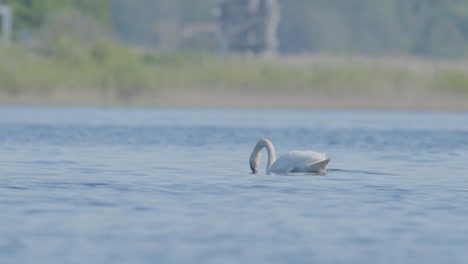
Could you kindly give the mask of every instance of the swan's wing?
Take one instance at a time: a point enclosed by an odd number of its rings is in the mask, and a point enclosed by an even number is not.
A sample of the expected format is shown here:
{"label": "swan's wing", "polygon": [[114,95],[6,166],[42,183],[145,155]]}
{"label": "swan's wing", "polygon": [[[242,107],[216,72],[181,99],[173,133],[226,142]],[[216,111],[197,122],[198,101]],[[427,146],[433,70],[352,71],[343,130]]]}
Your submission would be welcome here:
{"label": "swan's wing", "polygon": [[307,161],[317,161],[324,160],[327,158],[326,157],[325,153],[323,153],[312,151],[291,151],[286,154],[295,158],[295,159]]}
{"label": "swan's wing", "polygon": [[292,151],[280,156],[269,169],[269,172],[281,172],[285,173],[292,172],[299,166],[306,164],[310,164],[325,160],[325,153],[320,153],[313,151]]}
{"label": "swan's wing", "polygon": [[331,160],[331,158],[329,158],[324,160],[312,163],[304,163],[297,166],[291,171],[293,172],[311,172],[323,174],[326,173],[328,165]]}

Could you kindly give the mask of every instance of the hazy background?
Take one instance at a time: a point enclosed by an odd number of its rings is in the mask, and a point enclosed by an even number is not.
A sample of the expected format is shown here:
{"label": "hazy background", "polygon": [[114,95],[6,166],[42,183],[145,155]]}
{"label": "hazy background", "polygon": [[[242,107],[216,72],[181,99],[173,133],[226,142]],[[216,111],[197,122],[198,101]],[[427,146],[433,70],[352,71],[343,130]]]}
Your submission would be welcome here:
{"label": "hazy background", "polygon": [[[432,1],[428,0],[299,0],[279,0],[281,7],[281,21],[278,32],[281,53],[286,54],[302,52],[361,54],[398,54],[445,57],[456,57],[465,56],[468,51],[468,2],[461,0]],[[216,51],[217,40],[211,35],[193,36],[193,39],[184,39],[183,32],[184,28],[197,23],[215,23],[216,19],[211,12],[217,5],[216,0],[112,0],[3,0],[14,8],[14,37],[17,42],[24,43],[47,33],[68,34],[81,38],[91,38],[96,34],[110,34],[124,43],[141,45],[159,49],[199,49]],[[64,16],[64,12],[74,15]]]}
{"label": "hazy background", "polygon": [[[461,0],[435,1],[425,0],[303,0],[280,0],[282,17],[278,32],[281,53],[286,54],[302,52],[352,54],[370,54],[374,55],[397,54],[444,57],[454,57],[465,56],[468,50],[468,2]],[[211,13],[215,3],[213,0],[202,0],[198,1],[182,0],[171,1],[139,0],[134,1],[114,0],[111,18],[114,31],[119,38],[127,42],[163,48],[199,48],[208,50],[212,48],[207,37],[205,45],[191,43],[191,40],[183,39],[173,45],[168,45],[171,35],[181,35],[180,29],[194,23],[211,22],[215,19]]]}
{"label": "hazy background", "polygon": [[[212,11],[218,4],[214,0],[4,0],[0,3],[11,5],[14,15],[12,41],[10,45],[0,45],[0,99],[5,103],[17,101],[66,102],[76,100],[89,103],[126,102],[161,104],[161,98],[188,91],[201,95],[233,93],[279,94],[286,89],[288,94],[305,95],[313,93],[330,97],[354,95],[389,94],[395,97],[430,94],[429,101],[440,96],[445,100],[468,98],[468,68],[466,58],[468,51],[468,1],[458,0],[433,1],[429,0],[279,0],[281,11],[281,21],[278,28],[279,56],[275,58],[247,57],[243,54],[221,54],[215,30],[217,20]],[[70,93],[74,94],[73,100],[66,100]],[[17,99],[28,93],[29,99]]]}

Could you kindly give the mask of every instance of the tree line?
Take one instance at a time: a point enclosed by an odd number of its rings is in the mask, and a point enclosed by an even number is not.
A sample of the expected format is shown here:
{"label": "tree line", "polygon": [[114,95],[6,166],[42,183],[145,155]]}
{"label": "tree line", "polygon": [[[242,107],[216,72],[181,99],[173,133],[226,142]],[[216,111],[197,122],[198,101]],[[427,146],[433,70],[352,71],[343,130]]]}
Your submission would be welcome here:
{"label": "tree line", "polygon": [[[468,55],[468,1],[462,0],[279,0],[281,7],[281,20],[278,30],[279,45],[281,53],[327,53],[385,55],[410,55],[440,57],[462,57]],[[157,47],[167,40],[179,36],[182,26],[193,23],[213,23],[217,20],[211,13],[216,4],[214,0],[90,0],[3,0],[13,7],[15,38],[20,39],[24,32],[34,32],[48,24],[47,22],[58,12],[65,10],[71,10],[89,17],[111,32],[116,32],[121,41]],[[216,40],[213,36],[208,36],[195,48],[212,49]]]}

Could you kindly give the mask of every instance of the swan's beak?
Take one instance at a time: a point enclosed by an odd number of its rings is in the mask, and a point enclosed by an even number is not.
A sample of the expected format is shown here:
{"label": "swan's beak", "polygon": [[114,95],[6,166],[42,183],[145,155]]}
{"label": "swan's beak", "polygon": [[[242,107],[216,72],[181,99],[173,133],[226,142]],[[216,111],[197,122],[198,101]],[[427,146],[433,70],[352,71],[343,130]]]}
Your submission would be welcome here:
{"label": "swan's beak", "polygon": [[258,173],[258,170],[251,164],[253,163],[250,163],[250,167],[252,172],[252,174],[254,174]]}
{"label": "swan's beak", "polygon": [[253,174],[254,174],[258,173],[259,157],[259,155],[251,155],[250,160],[249,158],[249,162],[250,168]]}

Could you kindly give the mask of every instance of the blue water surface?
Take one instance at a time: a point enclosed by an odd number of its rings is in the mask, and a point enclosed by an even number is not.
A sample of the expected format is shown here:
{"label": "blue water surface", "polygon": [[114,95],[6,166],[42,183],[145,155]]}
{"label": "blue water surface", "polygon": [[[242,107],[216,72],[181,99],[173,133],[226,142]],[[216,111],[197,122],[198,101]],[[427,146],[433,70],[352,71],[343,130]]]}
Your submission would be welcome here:
{"label": "blue water surface", "polygon": [[[19,107],[0,107],[0,263],[468,263],[468,113],[331,111],[295,110],[246,110],[224,109],[52,107]],[[250,174],[248,158],[257,140],[263,137],[270,138],[279,154],[294,149],[323,151],[333,157],[328,175],[298,174],[280,175]]]}

